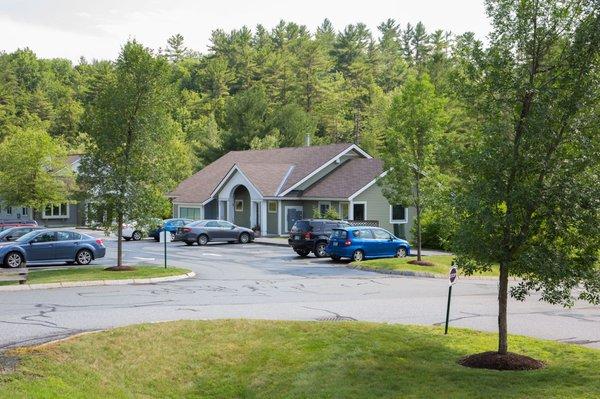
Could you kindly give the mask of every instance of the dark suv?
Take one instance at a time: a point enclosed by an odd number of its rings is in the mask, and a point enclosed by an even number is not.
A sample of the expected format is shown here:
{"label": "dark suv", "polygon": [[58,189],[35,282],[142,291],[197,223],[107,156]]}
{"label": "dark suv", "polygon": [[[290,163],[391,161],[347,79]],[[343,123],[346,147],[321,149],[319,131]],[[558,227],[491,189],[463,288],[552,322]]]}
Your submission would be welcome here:
{"label": "dark suv", "polygon": [[333,229],[346,228],[351,226],[347,222],[341,221],[321,219],[305,219],[296,221],[291,230],[288,240],[289,244],[297,254],[304,257],[308,256],[311,251],[319,258],[327,256],[326,248]]}

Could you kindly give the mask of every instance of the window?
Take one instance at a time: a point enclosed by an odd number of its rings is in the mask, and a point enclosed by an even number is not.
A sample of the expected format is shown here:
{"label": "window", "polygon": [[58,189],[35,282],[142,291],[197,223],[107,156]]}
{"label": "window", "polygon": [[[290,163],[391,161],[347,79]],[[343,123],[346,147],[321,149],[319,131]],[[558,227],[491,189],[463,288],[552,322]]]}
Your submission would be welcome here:
{"label": "window", "polygon": [[244,210],[244,201],[242,200],[235,200],[235,211],[238,212],[243,212]]}
{"label": "window", "polygon": [[345,230],[341,230],[337,229],[335,231],[334,229],[331,235],[332,238],[346,239],[347,235],[347,233]]}
{"label": "window", "polygon": [[209,228],[214,228],[219,227],[219,223],[216,221],[210,221],[206,223],[206,227]]}
{"label": "window", "polygon": [[278,206],[277,201],[268,201],[268,213],[277,213],[278,209]]}
{"label": "window", "polygon": [[55,236],[54,232],[46,232],[48,233],[43,233],[39,235],[32,240],[33,243],[40,243],[51,242],[55,241]]}
{"label": "window", "polygon": [[201,219],[201,209],[199,208],[187,207],[180,207],[179,210],[179,217],[187,219],[197,220]]}
{"label": "window", "polygon": [[373,229],[372,231],[375,239],[382,240],[389,240],[391,237],[391,235],[387,232],[383,230],[379,229]]}
{"label": "window", "polygon": [[363,221],[366,220],[366,213],[367,215],[366,208],[366,203],[354,203],[353,206],[353,220],[359,221]]}
{"label": "window", "polygon": [[319,210],[321,214],[322,215],[323,215],[328,212],[331,206],[331,203],[329,202],[319,202]]}
{"label": "window", "polygon": [[81,239],[81,235],[79,233],[64,231],[60,231],[56,233],[56,237],[57,241],[68,241],[79,240]]}
{"label": "window", "polygon": [[69,209],[68,205],[63,203],[64,204],[53,205],[49,205],[44,209],[43,214],[43,219],[60,219],[69,217]]}
{"label": "window", "polygon": [[353,231],[353,235],[355,238],[368,239],[373,239],[373,235],[370,229],[361,229],[361,230],[357,230]]}
{"label": "window", "polygon": [[339,204],[339,210],[340,218],[343,220],[348,220],[349,218],[349,203],[345,202],[343,202]]}
{"label": "window", "polygon": [[400,205],[390,205],[390,223],[406,223],[406,209],[404,206]]}
{"label": "window", "polygon": [[28,208],[23,207],[22,210],[22,215],[27,216],[28,214]]}
{"label": "window", "polygon": [[13,214],[12,213],[12,207],[8,206],[5,208],[5,212],[9,215]]}
{"label": "window", "polygon": [[219,227],[223,228],[230,229],[235,226],[231,223],[226,221],[219,221],[218,223]]}

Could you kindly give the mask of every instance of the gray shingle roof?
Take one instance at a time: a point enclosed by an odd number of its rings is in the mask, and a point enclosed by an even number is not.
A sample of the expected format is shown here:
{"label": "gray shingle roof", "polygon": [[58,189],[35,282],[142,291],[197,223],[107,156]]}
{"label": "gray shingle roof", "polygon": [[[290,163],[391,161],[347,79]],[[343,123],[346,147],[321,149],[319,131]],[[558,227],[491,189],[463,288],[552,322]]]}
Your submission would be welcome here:
{"label": "gray shingle roof", "polygon": [[[231,169],[236,164],[265,196],[275,195],[277,188],[281,185],[281,192],[291,187],[320,167],[328,161],[349,148],[353,144],[343,143],[320,146],[306,147],[293,147],[263,150],[233,151],[228,153],[182,182],[174,191],[169,194],[178,203],[202,203],[209,199],[211,194]],[[287,178],[283,181],[289,170],[290,172]]]}
{"label": "gray shingle roof", "polygon": [[312,198],[347,198],[358,191],[379,176],[383,171],[383,161],[377,159],[357,158],[348,161],[312,185],[303,192],[301,197]]}

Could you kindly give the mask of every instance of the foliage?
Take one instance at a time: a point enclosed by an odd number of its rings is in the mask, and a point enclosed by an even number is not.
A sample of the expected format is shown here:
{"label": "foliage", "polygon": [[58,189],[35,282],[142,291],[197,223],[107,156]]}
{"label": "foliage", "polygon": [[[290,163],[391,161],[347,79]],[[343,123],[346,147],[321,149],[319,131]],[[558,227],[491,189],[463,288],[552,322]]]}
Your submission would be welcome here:
{"label": "foliage", "polygon": [[482,52],[474,45],[464,77],[463,94],[473,119],[478,121],[474,139],[463,155],[462,183],[457,186],[456,208],[454,212],[458,218],[454,248],[463,267],[474,272],[493,262],[500,262],[499,322],[499,353],[507,352],[506,310],[509,274],[524,280],[511,289],[512,296],[522,301],[529,292],[540,292],[543,300],[558,304],[571,305],[576,298],[600,303],[600,272],[596,266],[600,245],[600,194],[599,173],[600,152],[598,129],[600,58],[600,10],[594,1],[571,2],[530,0],[518,2],[499,0],[487,2],[487,8],[493,27],[489,47]]}
{"label": "foliage", "polygon": [[326,212],[321,212],[320,208],[318,207],[314,207],[312,211],[312,218],[319,219],[340,220],[341,220],[341,216],[340,215],[336,209],[332,207],[329,207]]}
{"label": "foliage", "polygon": [[437,187],[440,183],[438,177],[439,171],[436,163],[435,150],[440,140],[441,133],[447,118],[444,108],[445,100],[436,94],[435,88],[426,74],[415,76],[410,76],[399,94],[394,97],[389,111],[388,122],[389,129],[385,138],[385,144],[382,154],[387,174],[382,180],[384,192],[390,203],[408,205],[415,207],[417,216],[415,221],[417,232],[415,238],[417,242],[417,257],[421,260],[421,214],[431,200],[438,192]]}
{"label": "foliage", "polygon": [[[153,56],[151,52],[135,41],[130,41],[124,46],[110,78],[97,97],[89,106],[86,117],[86,127],[90,136],[91,144],[81,163],[80,181],[93,200],[102,204],[111,212],[104,222],[107,227],[116,222],[120,233],[122,222],[130,220],[142,220],[161,215],[167,201],[164,195],[179,181],[190,172],[190,156],[187,146],[181,142],[182,135],[179,127],[168,112],[172,109],[171,92],[168,85],[169,69],[165,59]],[[122,252],[118,250],[118,267],[122,264]],[[121,235],[119,234],[119,250],[121,247]]]}
{"label": "foliage", "polygon": [[50,204],[66,203],[73,188],[74,181],[71,167],[67,161],[67,152],[60,140],[52,137],[46,132],[38,128],[17,128],[0,143],[0,197],[5,204],[10,205],[16,204],[40,210]]}
{"label": "foliage", "polygon": [[131,396],[132,391],[138,397],[219,398],[251,397],[256,398],[354,398],[369,399],[442,397],[447,398],[522,398],[539,399],[553,397],[594,398],[600,390],[600,381],[597,377],[600,351],[579,346],[516,336],[512,339],[517,350],[548,362],[544,369],[533,372],[502,372],[478,369],[467,369],[457,364],[456,359],[477,350],[483,351],[493,343],[493,334],[451,327],[450,335],[443,335],[443,328],[355,322],[328,323],[245,320],[220,320],[216,321],[186,321],[146,324],[82,335],[61,342],[9,352],[20,359],[15,372],[4,374],[0,385],[0,396],[8,398],[38,398],[61,397],[116,398]]}
{"label": "foliage", "polygon": [[[375,259],[358,262],[353,262],[350,266],[359,268],[363,270],[369,270],[382,272],[397,271],[415,272],[422,273],[427,273],[447,278],[451,267],[455,259],[455,255],[436,255],[432,256],[423,256],[424,260],[433,264],[432,266],[427,266],[415,265],[407,262],[414,260],[408,257],[402,258],[389,258]],[[480,276],[498,277],[499,273],[498,265],[494,265],[489,269],[476,271],[473,275]],[[466,275],[466,270],[459,267],[458,272],[460,276]]]}

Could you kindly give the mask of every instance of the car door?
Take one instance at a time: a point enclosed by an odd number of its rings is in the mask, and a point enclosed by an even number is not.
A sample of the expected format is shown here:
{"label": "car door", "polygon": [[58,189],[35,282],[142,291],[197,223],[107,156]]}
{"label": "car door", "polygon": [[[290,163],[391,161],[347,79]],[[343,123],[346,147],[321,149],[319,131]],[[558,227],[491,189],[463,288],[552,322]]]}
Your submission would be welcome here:
{"label": "car door", "polygon": [[377,256],[393,256],[395,252],[394,244],[391,240],[391,235],[386,231],[382,229],[373,229],[373,233],[375,238]]}
{"label": "car door", "polygon": [[218,221],[212,220],[213,221],[209,221],[205,224],[204,229],[207,233],[209,237],[210,240],[219,240],[219,237],[221,232],[220,227]]}
{"label": "car door", "polygon": [[77,233],[73,232],[65,231],[56,231],[55,256],[56,260],[74,260],[81,240],[81,235]]}
{"label": "car door", "polygon": [[231,241],[232,240],[236,240],[238,237],[238,230],[237,230],[235,225],[229,222],[225,221],[219,221],[220,230],[220,234],[223,240]]}
{"label": "car door", "polygon": [[23,245],[24,250],[25,249],[27,261],[37,262],[44,261],[50,261],[55,259],[55,247],[56,239],[54,230],[49,232],[42,232],[35,237],[27,244]]}

